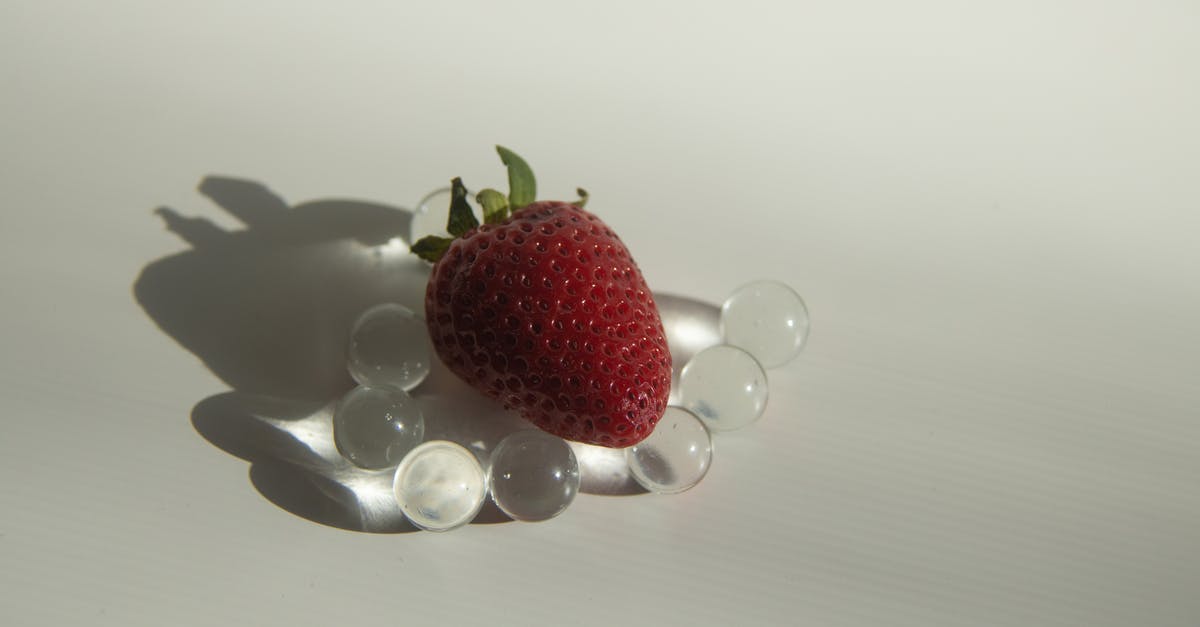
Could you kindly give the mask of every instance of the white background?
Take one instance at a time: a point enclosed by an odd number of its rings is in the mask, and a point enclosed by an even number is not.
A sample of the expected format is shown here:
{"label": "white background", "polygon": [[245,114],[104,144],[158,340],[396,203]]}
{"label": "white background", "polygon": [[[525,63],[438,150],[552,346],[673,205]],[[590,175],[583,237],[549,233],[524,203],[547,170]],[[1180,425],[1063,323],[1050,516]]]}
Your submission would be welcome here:
{"label": "white background", "polygon": [[[1200,332],[1200,255],[1196,251],[1200,201],[1200,7],[1194,2],[517,2],[20,2],[0,5],[0,450],[0,622],[7,625],[376,624],[673,624],[1194,626],[1200,623]],[[720,436],[712,473],[696,489],[676,497],[582,495],[562,517],[543,524],[475,524],[449,534],[357,532],[292,512],[263,495],[250,464],[209,441],[195,423],[194,405],[231,388],[139,307],[132,286],[147,265],[190,248],[151,213],[163,206],[232,231],[245,228],[196,190],[206,175],[257,181],[293,204],[348,197],[403,209],[456,174],[478,187],[504,184],[493,143],[514,147],[536,168],[543,197],[569,197],[577,184],[592,191],[592,208],[623,236],[654,289],[715,302],[744,281],[768,276],[794,285],[813,311],[813,336],[802,358],[772,373],[768,412],[748,431]],[[338,308],[337,298],[294,303],[300,317]],[[269,294],[249,266],[233,278]],[[317,267],[302,266],[300,280],[329,281]]]}

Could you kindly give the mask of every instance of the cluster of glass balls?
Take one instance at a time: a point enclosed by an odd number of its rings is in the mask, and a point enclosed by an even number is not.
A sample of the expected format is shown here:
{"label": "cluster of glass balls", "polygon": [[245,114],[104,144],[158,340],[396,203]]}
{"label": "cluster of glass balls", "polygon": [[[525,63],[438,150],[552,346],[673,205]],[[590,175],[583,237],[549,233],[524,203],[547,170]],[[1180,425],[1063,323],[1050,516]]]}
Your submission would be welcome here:
{"label": "cluster of glass balls", "polygon": [[485,466],[469,449],[448,440],[424,441],[425,416],[409,393],[429,375],[432,356],[424,321],[408,308],[393,302],[372,307],[358,317],[351,328],[347,359],[348,370],[358,385],[339,400],[333,414],[333,437],[340,455],[357,467],[372,471],[394,468],[393,493],[403,514],[414,526],[431,531],[448,531],[470,522],[480,510],[489,492],[497,506],[514,520],[539,521],[557,516],[573,501],[580,484],[580,470],[573,452],[564,440],[535,429],[520,430],[507,436],[494,448]]}
{"label": "cluster of glass balls", "polygon": [[[500,441],[483,464],[469,449],[448,440],[425,441],[425,417],[409,393],[430,373],[432,354],[424,321],[408,308],[390,302],[369,308],[353,323],[348,348],[348,371],[358,384],[337,403],[333,419],[334,442],[342,456],[357,467],[370,470],[394,469],[393,492],[403,514],[414,526],[431,531],[448,531],[468,523],[476,516],[489,494],[496,506],[515,521],[544,521],[559,515],[571,504],[580,488],[581,471],[573,449],[562,439],[532,428],[512,433]],[[721,307],[722,343],[698,352],[680,371],[679,405],[669,407],[650,436],[623,451],[630,474],[645,490],[666,495],[686,491],[701,481],[711,465],[713,445],[711,433],[743,428],[757,420],[766,408],[768,393],[766,370],[789,362],[802,350],[809,332],[809,316],[803,300],[788,286],[774,281],[757,281],[737,289]]]}
{"label": "cluster of glass balls", "polygon": [[721,308],[721,334],[724,342],[698,352],[682,368],[679,381],[680,406],[670,406],[651,435],[625,451],[631,474],[648,491],[660,493],[678,493],[688,490],[702,480],[711,464],[713,446],[711,432],[731,431],[747,427],[762,415],[768,400],[768,387],[765,369],[782,366],[797,356],[808,338],[809,316],[803,300],[787,285],[773,281],[758,281],[743,286],[728,297]]}

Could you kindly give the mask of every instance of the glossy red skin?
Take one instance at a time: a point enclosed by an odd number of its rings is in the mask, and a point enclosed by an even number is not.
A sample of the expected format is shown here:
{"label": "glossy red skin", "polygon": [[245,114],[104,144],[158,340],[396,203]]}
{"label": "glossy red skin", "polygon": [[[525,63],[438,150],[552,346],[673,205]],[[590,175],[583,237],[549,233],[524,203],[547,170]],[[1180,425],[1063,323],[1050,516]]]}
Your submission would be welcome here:
{"label": "glossy red skin", "polygon": [[617,448],[632,446],[649,435],[665,411],[671,382],[671,359],[657,307],[641,273],[621,240],[593,214],[563,202],[538,202],[516,212],[503,224],[485,224],[456,239],[433,268],[426,295],[426,319],[432,343],[441,360],[462,379],[547,432],[571,440]]}

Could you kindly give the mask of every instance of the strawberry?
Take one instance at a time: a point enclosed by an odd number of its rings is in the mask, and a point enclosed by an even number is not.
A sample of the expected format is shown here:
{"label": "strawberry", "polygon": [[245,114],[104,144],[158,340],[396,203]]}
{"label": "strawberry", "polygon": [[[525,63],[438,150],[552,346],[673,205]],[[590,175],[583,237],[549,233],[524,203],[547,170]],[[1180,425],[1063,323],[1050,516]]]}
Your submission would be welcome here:
{"label": "strawberry", "polygon": [[571,440],[615,448],[631,446],[649,435],[665,411],[671,380],[671,358],[656,303],[638,267],[617,235],[593,214],[584,210],[586,191],[578,202],[535,201],[536,182],[525,160],[503,147],[496,147],[508,169],[510,189],[508,196],[491,189],[480,192],[476,199],[483,209],[484,223],[480,225],[467,201],[467,192],[460,179],[454,179],[448,231],[454,238],[429,236],[413,244],[413,252],[433,263],[425,301],[428,329],[438,357],[460,378],[549,433]]}

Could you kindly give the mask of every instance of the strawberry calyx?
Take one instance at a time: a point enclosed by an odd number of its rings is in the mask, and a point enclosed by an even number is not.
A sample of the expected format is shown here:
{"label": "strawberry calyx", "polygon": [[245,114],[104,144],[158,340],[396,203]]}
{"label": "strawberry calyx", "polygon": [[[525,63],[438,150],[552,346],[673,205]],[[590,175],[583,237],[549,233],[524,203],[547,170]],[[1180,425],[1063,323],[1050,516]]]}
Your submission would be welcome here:
{"label": "strawberry calyx", "polygon": [[[496,150],[507,169],[509,188],[507,195],[490,188],[480,191],[475,198],[482,210],[484,224],[498,224],[508,219],[512,213],[536,201],[536,181],[532,170],[524,159],[514,152],[502,146],[496,146]],[[460,177],[455,177],[452,181],[451,200],[446,230],[452,237],[430,235],[422,238],[411,245],[411,251],[422,259],[435,264],[444,255],[453,240],[478,227],[480,223],[467,199],[468,193]],[[580,201],[572,203],[582,208],[588,199],[587,192],[579,188]]]}
{"label": "strawberry calyx", "polygon": [[447,225],[447,231],[453,236],[458,237],[479,226],[479,222],[467,200],[467,191],[460,177],[455,177],[452,181],[451,203]]}
{"label": "strawberry calyx", "polygon": [[536,201],[536,180],[530,167],[519,155],[502,146],[496,146],[496,150],[507,169],[510,189],[508,199],[513,212]]}

